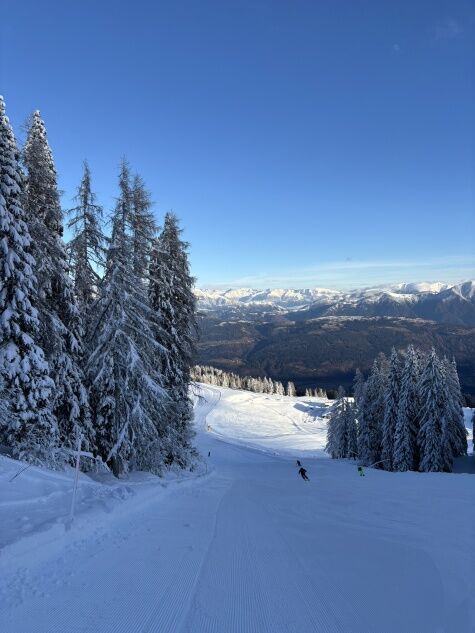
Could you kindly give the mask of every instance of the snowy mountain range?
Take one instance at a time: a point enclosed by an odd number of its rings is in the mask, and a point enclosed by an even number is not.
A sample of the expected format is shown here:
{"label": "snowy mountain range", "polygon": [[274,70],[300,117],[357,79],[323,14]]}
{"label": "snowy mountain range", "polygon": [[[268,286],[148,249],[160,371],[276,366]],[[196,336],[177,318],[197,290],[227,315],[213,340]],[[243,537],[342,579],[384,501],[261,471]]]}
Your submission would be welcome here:
{"label": "snowy mountain range", "polygon": [[324,288],[294,289],[275,289],[259,290],[248,288],[242,288],[223,290],[195,289],[199,310],[206,313],[212,312],[220,314],[225,318],[255,318],[267,313],[282,313],[295,312],[291,317],[297,320],[328,316],[364,316],[368,317],[381,316],[416,318],[471,326],[475,325],[475,279],[456,285],[450,285],[441,282],[398,284],[353,290],[347,292]]}
{"label": "snowy mountain range", "polygon": [[456,359],[464,392],[475,394],[475,280],[459,284],[429,283],[400,284],[345,292],[322,288],[298,290],[286,289],[259,290],[244,288],[221,291],[213,290],[195,290],[198,299],[200,336],[197,359],[200,363],[247,375],[267,375],[282,381],[293,380],[300,388],[322,386],[333,388],[339,384],[350,385],[357,366],[366,372],[380,350],[389,354],[392,347],[402,348],[411,343],[426,350],[434,346],[441,355]]}

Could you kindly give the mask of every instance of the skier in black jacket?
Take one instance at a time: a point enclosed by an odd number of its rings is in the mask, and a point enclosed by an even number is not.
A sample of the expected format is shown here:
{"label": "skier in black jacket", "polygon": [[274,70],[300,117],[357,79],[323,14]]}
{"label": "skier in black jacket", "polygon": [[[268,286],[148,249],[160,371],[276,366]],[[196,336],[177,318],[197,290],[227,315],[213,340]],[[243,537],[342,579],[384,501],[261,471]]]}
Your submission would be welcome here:
{"label": "skier in black jacket", "polygon": [[308,479],[306,472],[307,473],[306,469],[305,469],[302,467],[301,467],[298,472],[305,481],[309,481],[309,477]]}

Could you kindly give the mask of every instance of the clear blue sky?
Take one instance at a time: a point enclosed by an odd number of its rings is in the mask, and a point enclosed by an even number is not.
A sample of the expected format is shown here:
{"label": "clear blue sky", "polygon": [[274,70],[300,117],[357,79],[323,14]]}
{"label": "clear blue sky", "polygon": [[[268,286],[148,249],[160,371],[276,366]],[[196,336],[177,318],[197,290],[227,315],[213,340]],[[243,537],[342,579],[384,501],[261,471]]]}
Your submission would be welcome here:
{"label": "clear blue sky", "polygon": [[158,220],[168,208],[179,214],[191,245],[193,271],[200,285],[293,286],[351,287],[391,281],[442,280],[453,281],[474,277],[474,179],[475,175],[474,54],[475,6],[471,0],[379,0],[131,1],[31,2],[3,2],[0,30],[0,84],[14,128],[21,139],[21,125],[30,111],[39,108],[45,120],[60,176],[64,207],[68,207],[81,175],[82,159],[89,159],[95,188],[106,209],[113,205],[119,160],[124,154],[152,190]]}

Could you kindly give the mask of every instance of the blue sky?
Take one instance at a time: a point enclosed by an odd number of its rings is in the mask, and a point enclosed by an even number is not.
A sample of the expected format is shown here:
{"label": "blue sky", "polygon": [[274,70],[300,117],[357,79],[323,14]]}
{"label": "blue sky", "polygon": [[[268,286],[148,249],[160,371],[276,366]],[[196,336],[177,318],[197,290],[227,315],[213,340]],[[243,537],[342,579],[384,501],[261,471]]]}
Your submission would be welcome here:
{"label": "blue sky", "polygon": [[89,159],[95,190],[107,210],[113,206],[119,160],[125,154],[152,191],[158,221],[169,208],[179,215],[191,246],[192,269],[201,286],[306,287],[310,286],[351,287],[398,281],[435,280],[455,281],[475,277],[474,179],[475,175],[474,58],[475,9],[472,2],[463,0],[363,0],[213,1],[59,2],[4,2],[0,30],[0,84],[16,134],[22,138],[21,125],[30,111],[40,109],[49,132],[67,208],[81,175],[82,159]]}

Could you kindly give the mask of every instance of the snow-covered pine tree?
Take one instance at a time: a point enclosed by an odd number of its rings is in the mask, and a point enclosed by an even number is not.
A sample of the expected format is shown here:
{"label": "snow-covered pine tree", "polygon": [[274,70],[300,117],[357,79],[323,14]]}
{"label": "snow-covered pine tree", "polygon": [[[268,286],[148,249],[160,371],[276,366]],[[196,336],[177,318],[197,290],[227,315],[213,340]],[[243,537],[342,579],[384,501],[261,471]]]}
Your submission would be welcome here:
{"label": "snow-covered pine tree", "polygon": [[152,206],[151,195],[147,190],[141,175],[135,174],[133,181],[131,194],[132,198],[132,224],[133,246],[134,272],[137,278],[145,280],[148,276],[148,270],[151,251],[157,228],[154,216],[151,210]]}
{"label": "snow-covered pine tree", "polygon": [[356,407],[357,413],[359,409],[363,400],[365,386],[365,382],[364,377],[360,369],[357,367],[355,374],[353,385],[354,402]]}
{"label": "snow-covered pine tree", "polygon": [[393,462],[393,470],[398,471],[416,470],[418,466],[418,455],[417,438],[419,426],[420,407],[418,397],[419,367],[417,353],[411,344],[407,349],[404,363],[401,373],[401,381],[397,417],[394,435]]}
{"label": "snow-covered pine tree", "polygon": [[167,365],[164,369],[164,380],[171,397],[171,418],[174,424],[170,428],[173,440],[168,458],[169,463],[177,463],[183,467],[189,465],[193,456],[192,442],[193,432],[191,424],[193,413],[191,401],[188,396],[188,392],[196,329],[195,313],[196,301],[193,291],[194,280],[190,273],[188,258],[188,244],[181,239],[181,233],[176,216],[168,212],[165,217],[164,226],[152,249],[150,269],[149,295],[151,307],[156,313],[164,338],[159,332],[158,339],[168,351]]}
{"label": "snow-covered pine tree", "polygon": [[465,455],[467,454],[467,433],[464,422],[463,401],[455,359],[450,362],[445,358],[443,362],[443,366],[445,378],[446,396],[446,408],[445,417],[447,421],[448,438],[451,446],[454,457]]}
{"label": "snow-covered pine tree", "polygon": [[366,382],[363,399],[360,408],[358,422],[358,455],[362,462],[367,465],[372,465],[379,461],[381,457],[382,422],[384,415],[384,393],[386,382],[386,361],[384,355],[379,355],[379,357],[374,361],[371,372]]}
{"label": "snow-covered pine tree", "polygon": [[109,465],[116,476],[131,469],[137,469],[160,473],[172,449],[173,441],[169,431],[173,421],[168,419],[170,398],[167,394],[161,370],[167,363],[168,350],[157,339],[161,331],[155,310],[151,309],[143,285],[134,274],[132,220],[132,198],[128,163],[123,160],[119,180],[120,192],[112,220],[112,234],[107,259],[106,273],[100,289],[100,297],[95,306],[92,332],[91,351],[86,365],[91,387],[90,395],[98,438],[97,442],[103,460]]}
{"label": "snow-covered pine tree", "polygon": [[100,279],[99,271],[103,271],[106,240],[101,228],[103,210],[101,206],[96,203],[96,197],[91,188],[91,176],[89,166],[85,160],[84,165],[84,173],[75,198],[77,205],[68,212],[70,217],[67,227],[74,232],[74,236],[68,245],[71,265],[71,270],[74,281],[74,291],[85,318],[87,318],[88,308],[97,297]]}
{"label": "snow-covered pine tree", "polygon": [[400,364],[398,354],[393,346],[391,353],[389,364],[389,368],[384,395],[384,414],[382,424],[382,443],[381,460],[383,460],[383,468],[387,470],[393,470],[394,435],[397,421],[400,392]]}
{"label": "snow-covered pine tree", "polygon": [[341,407],[336,407],[334,405],[328,420],[326,442],[325,451],[334,459],[340,458],[340,441],[342,436],[341,429]]}
{"label": "snow-covered pine tree", "polygon": [[356,404],[350,402],[346,399],[345,411],[346,441],[346,457],[356,459],[358,455],[357,436],[357,429],[356,412],[357,414]]}
{"label": "snow-covered pine tree", "polygon": [[283,396],[285,395],[285,391],[283,383],[279,381],[276,381],[275,384],[275,393],[278,395]]}
{"label": "snow-covered pine tree", "polygon": [[289,396],[296,396],[296,391],[295,384],[291,381],[290,380],[287,384],[286,395]]}
{"label": "snow-covered pine tree", "polygon": [[347,456],[348,449],[347,442],[348,437],[347,432],[347,403],[343,387],[339,387],[336,400],[332,407],[332,409],[328,424],[327,439],[327,444],[325,450],[330,454],[333,459],[338,458],[343,458]]}
{"label": "snow-covered pine tree", "polygon": [[444,417],[445,413],[444,390],[442,365],[433,348],[427,357],[421,373],[419,384],[419,398],[421,410],[420,427],[417,440],[420,454],[419,470],[423,472],[432,472],[443,471],[447,460],[443,453],[443,432],[446,422]]}
{"label": "snow-covered pine tree", "polygon": [[13,457],[33,462],[54,465],[58,438],[57,418],[52,414],[50,401],[54,384],[50,377],[43,351],[36,343],[39,325],[35,301],[35,262],[31,254],[31,239],[26,221],[26,214],[22,205],[24,180],[19,163],[19,155],[15,139],[6,113],[4,99],[0,96],[0,374],[4,391],[7,396],[8,416],[4,415],[0,421],[0,442],[8,447]]}
{"label": "snow-covered pine tree", "polygon": [[43,121],[38,110],[32,117],[23,154],[23,159],[27,172],[24,202],[33,242],[33,254],[37,263],[35,271],[38,285],[38,307],[40,318],[40,342],[49,365],[50,376],[54,381],[53,413],[57,417],[61,445],[71,448],[76,447],[76,438],[82,434],[85,448],[94,449],[93,431],[81,364],[83,351],[82,342],[83,336],[82,321],[70,276],[65,246],[62,240],[63,218],[57,184],[57,176]]}

